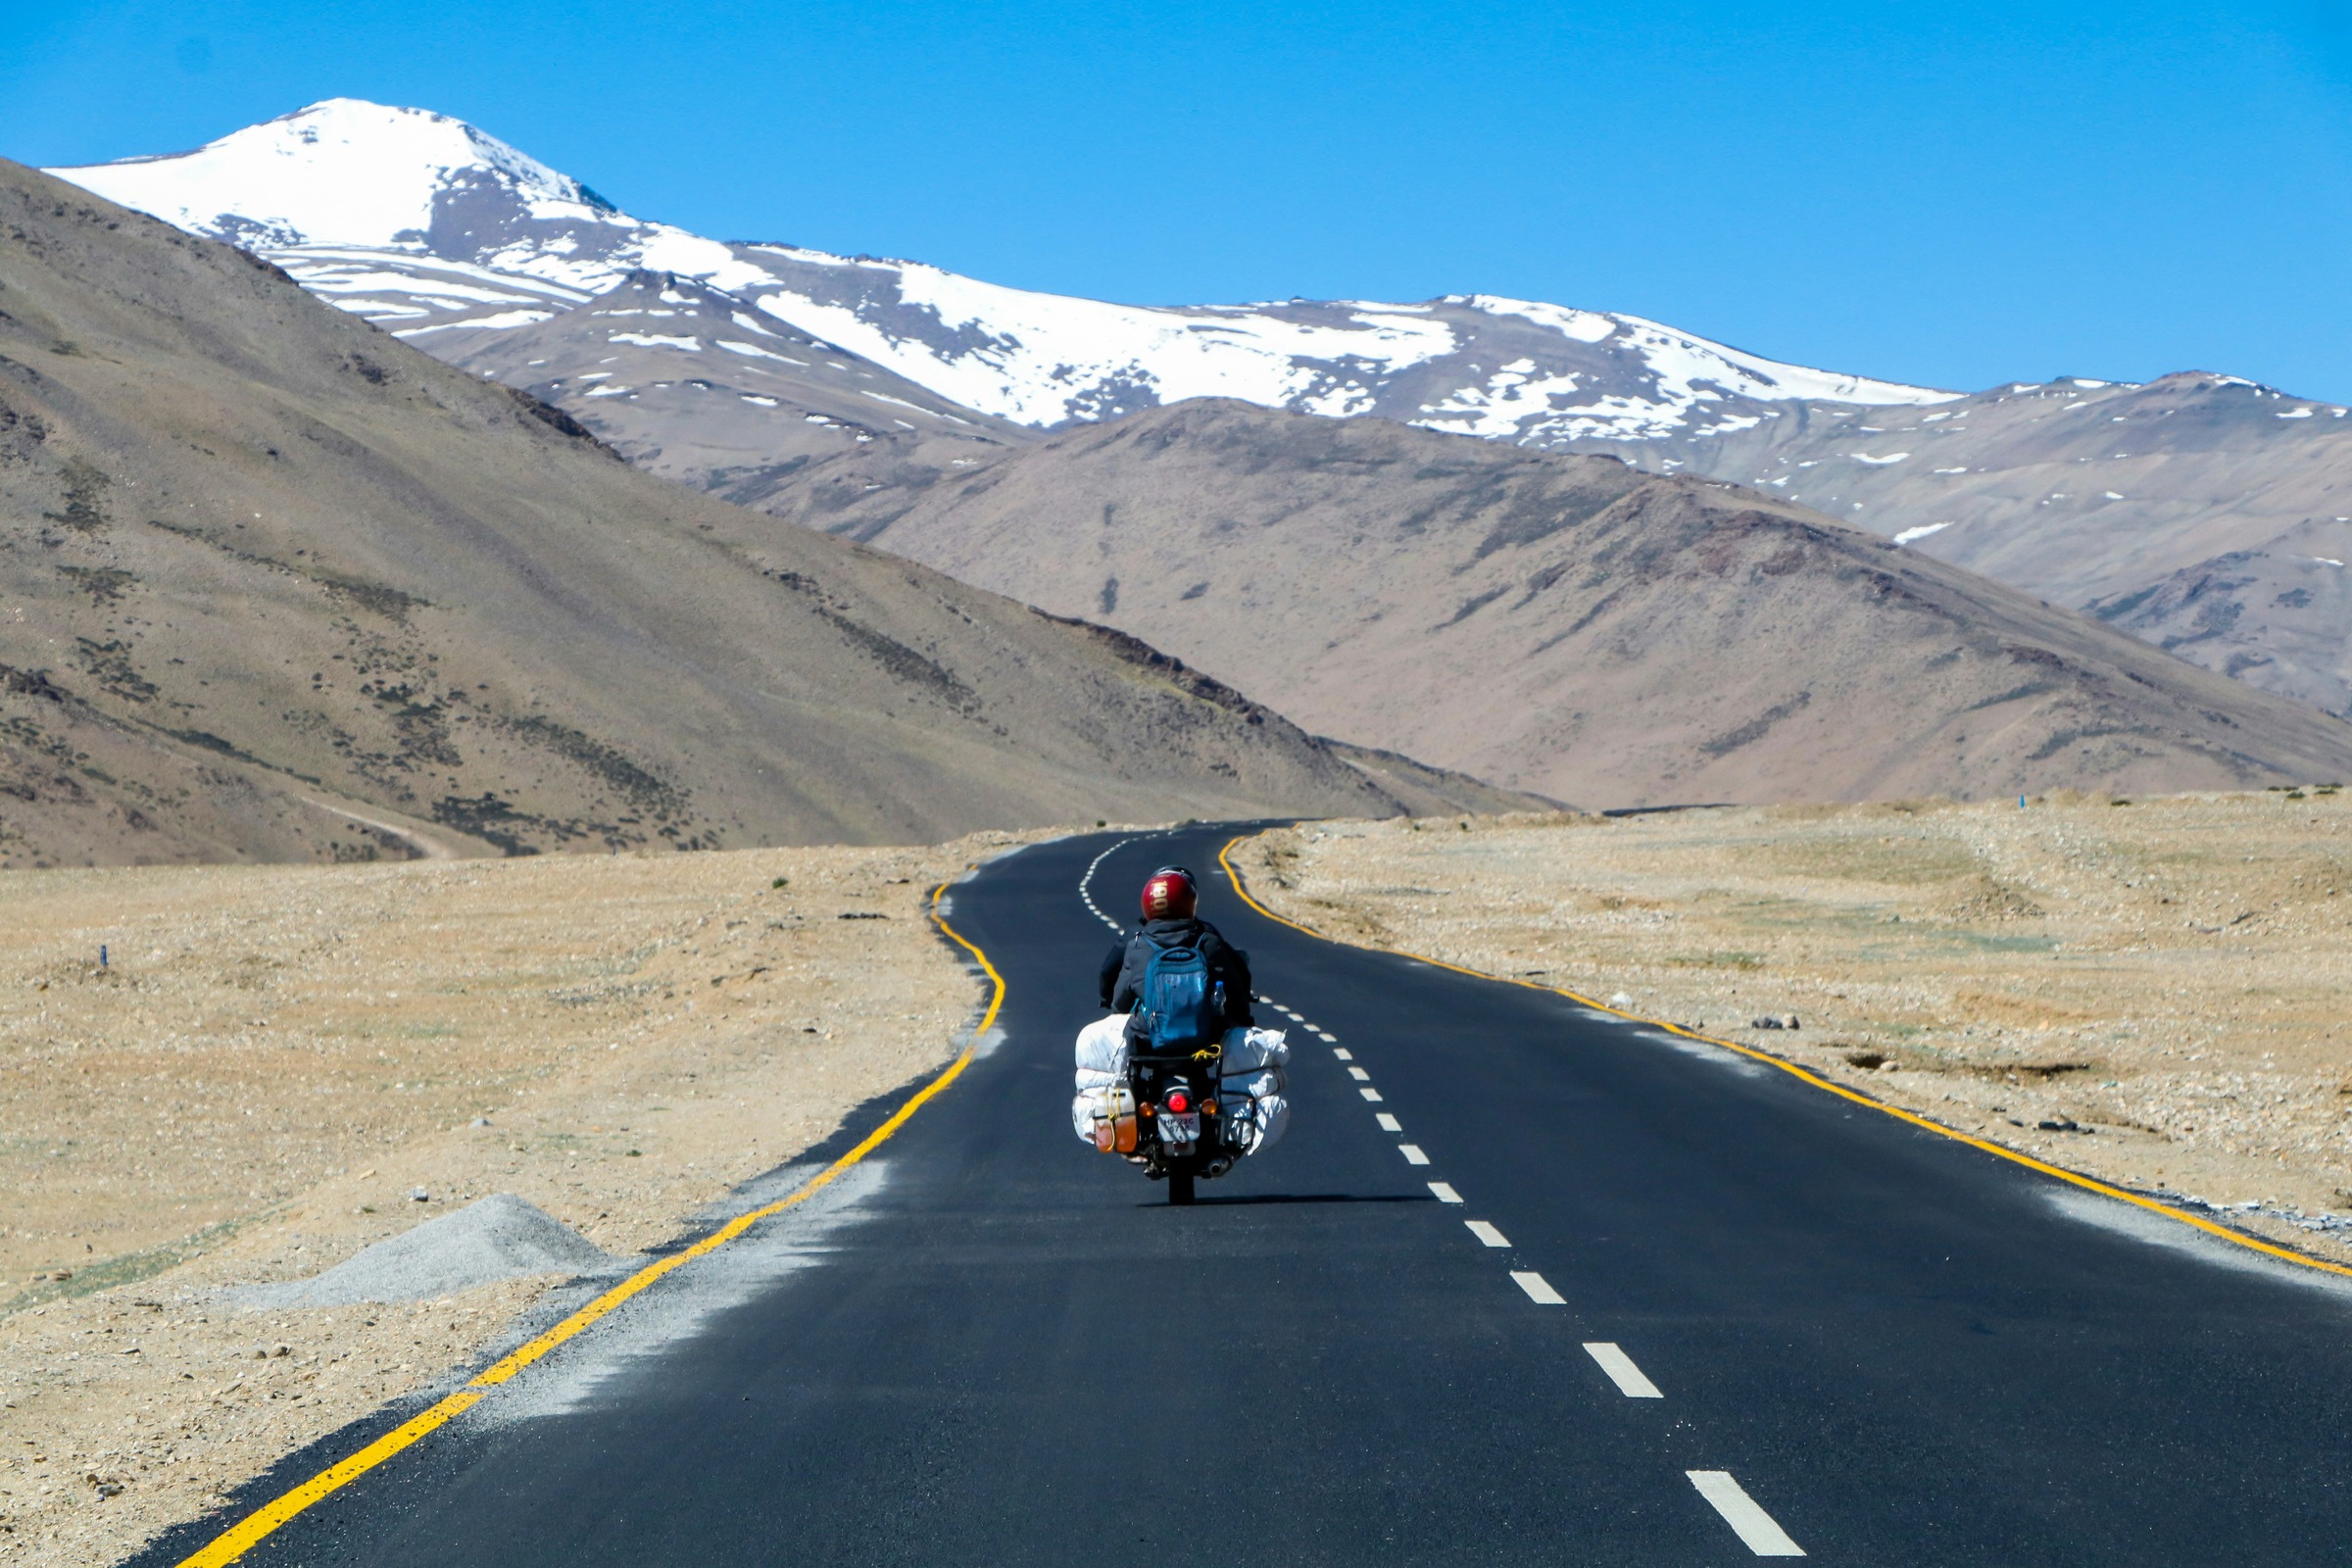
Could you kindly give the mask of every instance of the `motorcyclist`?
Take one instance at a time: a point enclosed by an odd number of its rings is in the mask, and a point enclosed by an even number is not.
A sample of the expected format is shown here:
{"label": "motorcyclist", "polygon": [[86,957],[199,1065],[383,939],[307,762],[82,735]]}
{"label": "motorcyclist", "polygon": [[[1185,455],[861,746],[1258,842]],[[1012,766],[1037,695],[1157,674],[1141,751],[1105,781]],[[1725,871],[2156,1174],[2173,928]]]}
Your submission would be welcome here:
{"label": "motorcyclist", "polygon": [[1253,990],[1247,954],[1227,943],[1214,926],[1197,917],[1198,887],[1192,872],[1178,866],[1164,866],[1148,878],[1142,891],[1140,930],[1112,946],[1100,967],[1100,992],[1102,1004],[1109,1013],[1129,1012],[1135,1007],[1152,956],[1165,949],[1192,948],[1200,954],[1212,985],[1221,981],[1226,1009],[1220,1027],[1253,1026]]}

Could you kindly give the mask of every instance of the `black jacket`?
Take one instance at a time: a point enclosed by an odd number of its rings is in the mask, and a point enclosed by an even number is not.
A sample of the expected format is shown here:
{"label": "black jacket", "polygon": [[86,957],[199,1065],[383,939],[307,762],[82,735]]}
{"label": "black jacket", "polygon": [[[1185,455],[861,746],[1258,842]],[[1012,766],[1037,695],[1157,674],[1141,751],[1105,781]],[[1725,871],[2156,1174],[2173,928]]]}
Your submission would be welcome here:
{"label": "black jacket", "polygon": [[1148,921],[1130,939],[1112,946],[1100,967],[1100,997],[1106,1011],[1127,1012],[1135,1006],[1152,956],[1161,949],[1193,947],[1200,951],[1212,984],[1222,980],[1227,1002],[1224,1028],[1254,1024],[1252,982],[1247,954],[1229,945],[1210,923],[1192,918]]}

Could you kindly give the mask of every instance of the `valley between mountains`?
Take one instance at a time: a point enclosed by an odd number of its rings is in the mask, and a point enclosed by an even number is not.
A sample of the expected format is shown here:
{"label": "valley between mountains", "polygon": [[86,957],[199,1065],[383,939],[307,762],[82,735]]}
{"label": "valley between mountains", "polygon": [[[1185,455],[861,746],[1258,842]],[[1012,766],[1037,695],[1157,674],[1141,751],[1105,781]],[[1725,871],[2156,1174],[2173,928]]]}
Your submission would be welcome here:
{"label": "valley between mountains", "polygon": [[[1567,1325],[1606,1258],[1560,1196],[1615,1207],[1606,1228],[1702,1261],[1625,1319],[1625,1335],[1680,1399],[1674,1442],[1704,1426],[1681,1367],[1631,1337],[1671,1322],[1743,1325],[1714,1365],[1780,1422],[1830,1432],[1878,1388],[1936,1413],[2000,1396],[1911,1447],[1830,1448],[1825,1494],[1878,1503],[1886,1452],[1906,1475],[1996,1476],[2050,1402],[2166,1443],[2204,1417],[2141,1364],[2210,1364],[2312,1426],[2272,1426],[2328,1465],[2324,1381],[2239,1379],[2264,1323],[2179,1313],[2126,1321],[2144,1280],[2189,1279],[2023,1221],[1992,1167],[1660,1051],[1702,1046],[1345,943],[1425,954],[1717,1034],[2052,1162],[2175,1200],[2308,1261],[2352,1259],[2352,1139],[2332,991],[2352,889],[2352,430],[2347,410],[2214,372],[2136,385],[2069,375],[1966,393],[1787,364],[1643,318],[1487,294],[1154,307],[1056,298],[905,261],[718,239],[634,217],[573,176],[448,116],[334,98],[192,151],[46,172],[0,161],[0,1561],[175,1562],[658,1255],[698,1301],[652,1293],[583,1338],[611,1411],[640,1400],[653,1363],[690,1343],[719,1344],[713,1300],[776,1311],[753,1348],[667,1407],[676,1425],[600,1430],[601,1487],[476,1486],[503,1530],[652,1518],[773,1534],[783,1501],[911,1561],[984,1536],[838,1476],[1003,1467],[1027,1503],[1100,1494],[1004,1456],[1102,1408],[1068,1348],[1128,1320],[1101,1260],[1050,1233],[1145,1236],[1201,1301],[1308,1258],[1254,1330],[1277,1361],[1378,1295],[1366,1366],[1434,1323],[1466,1335],[1519,1431],[1477,1407],[1479,1380],[1304,1384],[1254,1409],[1239,1452],[1278,1452],[1318,1420],[1427,1455],[1435,1433],[1502,1434],[1497,1475],[1540,1502],[1563,1488],[1528,1367],[1589,1373],[1583,1327],[1544,1362],[1493,1357],[1521,1323]],[[1110,1199],[1060,1123],[1070,1027],[1144,867],[1180,853],[1269,963],[1261,1003],[1297,1024],[1300,1133],[1174,1212]],[[494,1194],[527,1199],[584,1250],[337,1304],[304,1291],[385,1241],[449,1248],[413,1223]],[[421,1519],[461,1533],[424,1468],[500,1454],[510,1399],[304,1516],[253,1559],[371,1561]],[[836,1249],[823,1220],[715,1288],[683,1242],[800,1186],[874,1127],[916,1129],[825,1201],[875,1205],[881,1228]],[[2043,1294],[2008,1322],[2122,1330],[2129,1385],[2053,1334],[1918,1353],[1969,1294]],[[1773,1381],[1755,1347],[1884,1338],[1893,1375],[1948,1382]],[[1462,1314],[1451,1253],[1399,1268],[1336,1238],[1442,1230],[1495,1289]],[[1958,1287],[1887,1245],[1889,1214],[1983,1246]],[[1482,1483],[1425,1485],[1447,1548],[1485,1546]],[[1842,1262],[1796,1295],[1776,1286],[1831,1219]],[[1189,1441],[1224,1442],[1213,1383],[1171,1404]],[[1227,1239],[1186,1259],[1167,1242],[1126,1227],[1205,1218]],[[840,1427],[796,1421],[776,1389],[842,1393]],[[2091,1295],[2053,1294],[2048,1259],[2110,1270]],[[922,1119],[883,1121],[917,1081],[955,1090]],[[864,1278],[830,1310],[780,1283]],[[727,1463],[790,1473],[790,1488],[732,1486]]]}
{"label": "valley between mountains", "polygon": [[1249,699],[1121,636],[1062,623],[912,564],[745,511],[633,469],[558,411],[403,348],[231,246],[184,235],[29,170],[0,168],[0,865],[236,858],[322,859],[838,841],[928,841],[973,829],[1109,817],[1389,811],[1399,804],[1373,776]]}
{"label": "valley between mountains", "polygon": [[1329,417],[1372,416],[1536,451],[1611,455],[1653,474],[1694,474],[1752,487],[2107,622],[2188,662],[2342,716],[2352,711],[2352,597],[2341,580],[2352,543],[2352,433],[2347,409],[2220,373],[2180,373],[2140,385],[2062,373],[1969,394],[1782,363],[1641,318],[1472,292],[1417,302],[1297,299],[1241,305],[1132,307],[1010,289],[926,265],[766,242],[720,242],[628,214],[578,180],[460,121],[422,111],[336,98],[180,153],[55,172],[105,196],[270,258],[322,298],[441,358],[533,391],[652,470],[795,521],[844,529],[903,511],[930,484],[990,464],[1049,431],[1208,396]]}

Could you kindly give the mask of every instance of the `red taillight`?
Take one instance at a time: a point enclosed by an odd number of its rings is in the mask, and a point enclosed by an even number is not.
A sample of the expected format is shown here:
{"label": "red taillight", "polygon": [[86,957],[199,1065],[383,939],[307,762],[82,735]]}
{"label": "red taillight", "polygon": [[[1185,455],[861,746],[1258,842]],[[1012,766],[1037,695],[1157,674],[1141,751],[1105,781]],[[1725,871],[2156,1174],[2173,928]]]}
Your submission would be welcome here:
{"label": "red taillight", "polygon": [[1188,1111],[1191,1103],[1188,1096],[1183,1091],[1175,1091],[1166,1097],[1166,1107],[1171,1113],[1182,1114]]}

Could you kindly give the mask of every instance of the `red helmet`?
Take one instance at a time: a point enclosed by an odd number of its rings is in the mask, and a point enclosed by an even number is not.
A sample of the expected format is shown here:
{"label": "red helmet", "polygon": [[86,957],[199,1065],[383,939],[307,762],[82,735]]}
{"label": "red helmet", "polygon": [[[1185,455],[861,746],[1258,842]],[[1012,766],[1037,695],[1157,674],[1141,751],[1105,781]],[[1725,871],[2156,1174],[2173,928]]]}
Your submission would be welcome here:
{"label": "red helmet", "polygon": [[1164,867],[1151,876],[1144,885],[1141,902],[1143,917],[1147,920],[1166,918],[1191,918],[1197,909],[1197,886],[1191,872],[1179,867]]}

